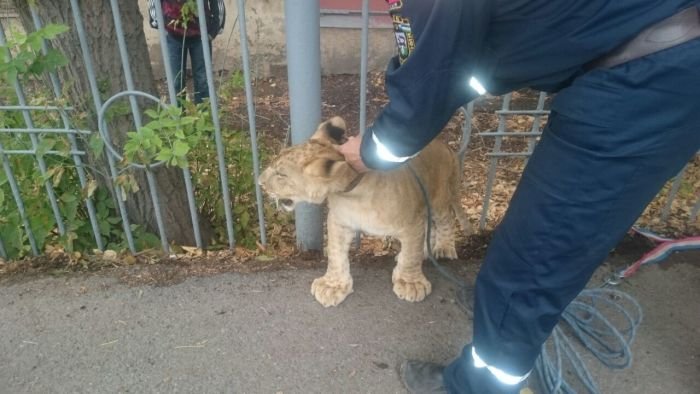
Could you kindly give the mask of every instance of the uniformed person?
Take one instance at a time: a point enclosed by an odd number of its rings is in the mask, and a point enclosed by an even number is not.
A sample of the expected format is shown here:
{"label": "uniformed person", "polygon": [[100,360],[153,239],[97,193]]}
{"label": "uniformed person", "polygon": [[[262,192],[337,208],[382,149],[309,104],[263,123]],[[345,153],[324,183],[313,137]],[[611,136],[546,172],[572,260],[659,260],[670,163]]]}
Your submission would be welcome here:
{"label": "uniformed person", "polygon": [[700,148],[700,19],[697,0],[388,0],[398,49],[386,72],[386,89],[390,100],[361,139],[355,137],[339,149],[358,171],[394,169],[416,154],[438,134],[457,109],[487,91],[497,95],[527,87],[554,93],[548,124],[524,172],[504,218],[496,230],[475,284],[473,342],[464,347],[463,354],[446,367],[411,360],[401,366],[401,377],[410,392],[493,393],[517,393],[531,371],[541,349],[564,309],[581,292],[593,273],[669,178],[675,175]]}

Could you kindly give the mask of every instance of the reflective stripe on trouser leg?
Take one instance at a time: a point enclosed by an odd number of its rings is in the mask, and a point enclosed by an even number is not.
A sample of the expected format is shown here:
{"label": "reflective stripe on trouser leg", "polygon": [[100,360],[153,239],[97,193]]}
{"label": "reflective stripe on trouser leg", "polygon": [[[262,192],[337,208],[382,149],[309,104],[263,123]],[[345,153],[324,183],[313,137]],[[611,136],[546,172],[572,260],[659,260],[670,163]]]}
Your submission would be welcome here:
{"label": "reflective stripe on trouser leg", "polygon": [[473,357],[472,347],[468,345],[463,348],[462,355],[446,367],[443,373],[443,382],[446,390],[452,394],[518,394],[524,383],[524,380],[514,384],[506,384],[502,382],[486,367],[476,367],[484,365],[483,360],[479,361]]}
{"label": "reflective stripe on trouser leg", "polygon": [[495,366],[489,365],[482,360],[478,355],[475,348],[472,346],[471,352],[473,360],[474,366],[477,368],[485,368],[497,379],[502,383],[508,385],[516,385],[524,381],[529,376],[530,372],[526,374],[520,376],[509,374],[499,368]]}

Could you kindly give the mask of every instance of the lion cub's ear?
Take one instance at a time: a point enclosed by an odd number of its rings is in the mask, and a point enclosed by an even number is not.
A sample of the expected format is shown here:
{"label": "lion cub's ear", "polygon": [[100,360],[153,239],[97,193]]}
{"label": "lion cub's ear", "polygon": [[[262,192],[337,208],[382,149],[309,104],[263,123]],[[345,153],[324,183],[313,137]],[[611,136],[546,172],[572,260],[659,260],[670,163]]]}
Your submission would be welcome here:
{"label": "lion cub's ear", "polygon": [[312,176],[327,179],[338,186],[338,190],[344,189],[348,184],[354,180],[358,173],[345,161],[339,158],[337,159],[329,157],[321,157],[309,161],[304,167],[304,174]]}
{"label": "lion cub's ear", "polygon": [[347,141],[346,132],[346,123],[341,117],[336,116],[320,124],[316,131],[311,138],[316,140],[327,141],[333,144],[339,145],[344,143]]}

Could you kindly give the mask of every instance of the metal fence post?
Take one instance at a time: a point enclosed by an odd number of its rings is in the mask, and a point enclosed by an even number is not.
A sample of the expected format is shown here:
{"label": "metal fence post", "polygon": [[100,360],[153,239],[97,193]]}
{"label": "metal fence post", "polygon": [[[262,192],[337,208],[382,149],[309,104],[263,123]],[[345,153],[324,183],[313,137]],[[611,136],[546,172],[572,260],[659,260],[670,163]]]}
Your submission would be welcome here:
{"label": "metal fence post", "polygon": [[[76,30],[78,36],[91,94],[96,113],[99,112],[102,106],[102,100],[99,92],[98,85],[89,45],[80,10],[78,0],[71,0],[71,9]],[[115,194],[124,232],[129,248],[132,253],[136,252],[131,226],[126,210],[125,202],[121,196],[121,187],[114,182],[117,176],[116,162],[112,154],[107,151],[106,154],[110,171],[111,181],[116,192]]]}
{"label": "metal fence post", "polygon": [[[55,191],[50,180],[46,176],[48,169],[43,155],[39,153],[40,145],[39,139],[35,133],[29,133],[29,136],[35,157],[41,176],[45,179],[44,184],[47,193],[59,234],[64,236],[65,232],[65,227]],[[19,105],[26,106],[27,102],[22,85],[18,76],[12,77],[11,84],[13,85]],[[26,127],[32,129],[34,126],[30,111],[23,109],[22,114]],[[0,47],[8,44],[5,36],[4,27],[0,23]],[[10,49],[7,46],[4,50],[6,58],[11,58],[12,56]]]}
{"label": "metal fence post", "polygon": [[661,221],[667,221],[671,213],[671,209],[674,201],[680,189],[681,184],[686,171],[688,167],[686,164],[679,172],[673,180],[672,185],[661,213]]}
{"label": "metal fence post", "polygon": [[[498,163],[498,157],[497,155],[501,153],[502,137],[500,134],[506,132],[506,115],[503,113],[499,113],[499,123],[497,131],[498,135],[495,138],[494,146],[492,152],[497,154],[491,157],[488,170],[486,189],[482,212],[479,224],[479,229],[481,230],[485,229],[489,209],[490,201],[495,180]],[[502,110],[507,111],[510,109],[511,95],[510,93],[503,97]]]}
{"label": "metal fence post", "polygon": [[0,258],[5,259],[5,260],[8,259],[8,256],[3,243],[2,239],[0,237]]}
{"label": "metal fence post", "polygon": [[367,124],[366,117],[367,107],[366,103],[367,91],[368,55],[368,47],[369,43],[368,39],[369,21],[369,0],[363,0],[362,9],[362,19],[361,42],[361,54],[360,77],[360,103],[359,114],[360,118],[359,129],[360,134],[364,134]]}
{"label": "metal fence post", "polygon": [[231,205],[227,168],[225,161],[225,152],[220,123],[218,108],[218,99],[214,83],[210,42],[208,38],[208,30],[206,14],[203,0],[197,0],[198,14],[205,67],[210,97],[211,112],[214,129],[215,138],[221,183],[229,246],[232,251],[235,247],[234,221]]}
{"label": "metal fence post", "polygon": [[[126,46],[125,35],[122,27],[120,9],[117,0],[110,0],[120,56],[127,87],[129,91],[134,91],[134,84],[131,72],[131,67],[129,62],[128,51]],[[147,182],[149,187],[159,234],[163,251],[167,253],[170,249],[168,244],[166,230],[163,221],[160,201],[159,199],[156,180],[151,168],[147,166],[146,171]],[[129,100],[133,118],[138,133],[142,126],[141,111],[135,97],[129,95]]]}
{"label": "metal fence post", "polygon": [[245,0],[237,0],[240,37],[241,53],[245,84],[247,109],[252,153],[256,200],[260,235],[260,241],[263,246],[267,245],[262,193],[261,188],[258,182],[260,170],[258,154],[255,107],[253,96],[252,77],[251,79],[248,39],[246,29],[245,4]]}
{"label": "metal fence post", "polygon": [[[320,0],[285,0],[285,22],[291,126],[293,144],[302,143],[312,135],[320,121],[321,111],[320,88],[321,84],[320,51]],[[297,246],[302,250],[321,250],[323,245],[323,238],[321,221],[322,216],[320,207],[304,203],[298,205],[295,211]]]}
{"label": "metal fence post", "polygon": [[[162,4],[159,2],[155,4],[155,11],[162,55],[166,78],[168,93],[171,105],[177,105],[177,92],[175,92],[173,72],[170,62],[168,60],[170,55],[167,40],[167,33],[164,26],[164,19],[162,11]],[[192,223],[196,246],[201,249],[203,246],[199,221],[199,214],[197,210],[191,173],[189,167],[182,168],[184,178],[190,213],[190,218]]]}
{"label": "metal fence post", "polygon": [[[367,107],[366,103],[367,93],[367,79],[368,57],[368,47],[369,43],[368,39],[369,21],[369,0],[363,0],[362,5],[362,19],[361,42],[360,78],[360,95],[359,118],[359,134],[364,135],[367,125],[366,117]],[[357,231],[355,237],[355,246],[358,250],[361,245],[361,232]]]}
{"label": "metal fence post", "polygon": [[[105,249],[97,220],[94,202],[90,196],[85,196],[84,201],[95,239],[97,248],[101,251]],[[80,155],[73,155],[73,161],[75,165],[81,188],[85,188],[88,182],[88,179]],[[54,96],[57,100],[61,98],[61,84],[58,75],[55,71],[50,71],[49,75],[53,90]],[[35,6],[30,6],[30,10],[35,29],[38,30],[42,28],[42,23],[38,14]],[[59,108],[59,113],[61,117],[63,126],[69,132],[71,123],[65,110]],[[79,151],[79,146],[77,140],[74,134],[67,133],[66,135],[71,145],[71,151]],[[46,41],[42,39],[42,54],[47,55],[49,48]]]}
{"label": "metal fence post", "polygon": [[691,211],[690,220],[691,223],[695,221],[698,217],[698,213],[700,212],[700,199],[698,199]]}

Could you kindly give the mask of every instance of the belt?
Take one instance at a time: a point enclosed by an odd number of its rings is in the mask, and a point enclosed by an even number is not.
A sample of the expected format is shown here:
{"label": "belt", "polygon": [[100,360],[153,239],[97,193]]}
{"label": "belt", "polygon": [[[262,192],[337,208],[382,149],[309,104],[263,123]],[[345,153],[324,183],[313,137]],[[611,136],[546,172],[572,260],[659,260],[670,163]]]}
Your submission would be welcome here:
{"label": "belt", "polygon": [[636,37],[589,64],[587,69],[600,68],[609,68],[673,47],[691,40],[700,37],[700,8],[693,6],[677,13],[641,31]]}

